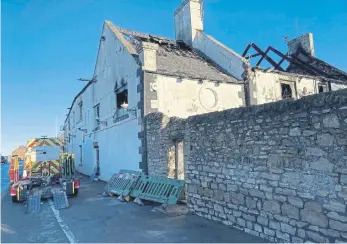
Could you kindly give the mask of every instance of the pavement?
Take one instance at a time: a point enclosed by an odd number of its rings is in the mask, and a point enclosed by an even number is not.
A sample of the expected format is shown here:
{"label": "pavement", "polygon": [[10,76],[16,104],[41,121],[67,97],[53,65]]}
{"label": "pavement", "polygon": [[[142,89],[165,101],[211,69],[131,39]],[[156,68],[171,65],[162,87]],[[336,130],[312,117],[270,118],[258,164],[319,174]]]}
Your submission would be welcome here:
{"label": "pavement", "polygon": [[115,197],[103,197],[102,194],[105,182],[92,182],[86,176],[81,176],[81,186],[77,197],[69,198],[69,208],[57,211],[53,206],[51,200],[41,203],[41,212],[36,214],[24,214],[24,204],[13,204],[8,194],[1,199],[1,243],[14,243],[31,242],[40,243],[44,242],[63,243],[74,243],[81,242],[86,243],[131,242],[154,243],[172,242],[191,243],[198,242],[213,243],[217,242],[222,243],[260,243],[265,241],[260,238],[206,219],[180,211],[175,214],[166,214],[152,210],[154,205],[147,205],[141,206],[134,203],[127,203],[121,202]]}

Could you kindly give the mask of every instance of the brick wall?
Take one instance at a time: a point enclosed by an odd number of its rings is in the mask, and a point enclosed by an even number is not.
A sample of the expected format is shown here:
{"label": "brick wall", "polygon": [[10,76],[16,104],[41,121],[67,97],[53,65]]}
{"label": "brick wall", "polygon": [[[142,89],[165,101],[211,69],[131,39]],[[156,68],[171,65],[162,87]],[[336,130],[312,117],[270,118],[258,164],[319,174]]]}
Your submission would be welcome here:
{"label": "brick wall", "polygon": [[[180,131],[184,138],[184,150],[185,176],[189,209],[197,215],[239,228],[247,232],[273,241],[300,242],[305,241],[324,242],[347,241],[347,89],[340,91],[308,96],[296,101],[284,101],[252,107],[235,109],[190,117],[180,121],[180,127],[170,128],[170,119],[166,118],[166,125],[159,130],[148,130],[149,137],[156,138],[164,131]],[[156,149],[161,153],[160,163],[164,166],[168,164],[167,147],[170,143],[170,137],[166,137]],[[147,120],[148,125],[162,123],[153,116]]]}

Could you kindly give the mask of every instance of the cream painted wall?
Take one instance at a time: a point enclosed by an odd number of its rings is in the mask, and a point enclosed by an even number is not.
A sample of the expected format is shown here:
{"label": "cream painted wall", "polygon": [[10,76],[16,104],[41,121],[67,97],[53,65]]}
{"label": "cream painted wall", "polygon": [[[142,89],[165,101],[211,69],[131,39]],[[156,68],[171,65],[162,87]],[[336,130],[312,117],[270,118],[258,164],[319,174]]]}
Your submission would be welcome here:
{"label": "cream painted wall", "polygon": [[251,76],[250,85],[250,97],[251,105],[261,104],[273,102],[277,101],[282,99],[281,92],[281,83],[285,83],[291,85],[292,90],[294,99],[298,99],[304,96],[314,94],[318,92],[318,88],[319,78],[310,78],[301,76],[289,75],[267,72],[255,70]]}
{"label": "cream painted wall", "polygon": [[[67,151],[75,153],[77,170],[85,174],[90,175],[96,165],[96,151],[92,143],[97,142],[99,146],[100,168],[100,179],[107,180],[121,169],[139,170],[140,155],[138,152],[140,144],[138,137],[138,133],[141,129],[137,118],[130,112],[128,118],[115,123],[112,116],[116,110],[116,96],[114,90],[116,82],[120,83],[122,80],[128,84],[128,100],[129,108],[136,108],[139,100],[137,90],[140,79],[137,75],[137,70],[139,67],[134,59],[123,45],[116,37],[109,27],[105,24],[102,35],[106,37],[101,44],[97,60],[95,75],[97,76],[97,82],[87,88],[81,96],[75,102],[69,117],[72,122],[72,114],[78,115],[78,101],[83,100],[83,121],[76,121],[75,125],[71,124],[69,133],[73,135],[67,146]],[[108,123],[100,124],[99,129],[95,131],[94,105],[100,104],[100,120]],[[79,146],[82,145],[82,156],[83,162],[80,166],[80,153]],[[87,129],[87,133],[78,130],[78,128]],[[123,111],[124,114],[128,113]]]}
{"label": "cream painted wall", "polygon": [[152,105],[157,106],[158,110],[170,117],[175,116],[183,118],[186,118],[191,115],[200,114],[232,108],[245,106],[245,100],[239,96],[243,93],[243,85],[239,84],[231,84],[221,83],[217,86],[212,82],[204,82],[203,84],[199,84],[196,80],[183,79],[180,81],[175,78],[161,75],[156,75],[156,86],[151,85],[156,89],[158,97],[158,101],[154,101]]}
{"label": "cream painted wall", "polygon": [[347,88],[347,84],[332,83],[331,82],[331,87],[332,91],[337,91],[335,90],[343,89]]}
{"label": "cream painted wall", "polygon": [[193,47],[201,52],[207,56],[226,71],[233,76],[239,80],[243,79],[242,75],[245,70],[244,65],[247,63],[245,59],[235,52],[221,43],[216,40],[212,37],[200,31],[198,31],[193,43]]}

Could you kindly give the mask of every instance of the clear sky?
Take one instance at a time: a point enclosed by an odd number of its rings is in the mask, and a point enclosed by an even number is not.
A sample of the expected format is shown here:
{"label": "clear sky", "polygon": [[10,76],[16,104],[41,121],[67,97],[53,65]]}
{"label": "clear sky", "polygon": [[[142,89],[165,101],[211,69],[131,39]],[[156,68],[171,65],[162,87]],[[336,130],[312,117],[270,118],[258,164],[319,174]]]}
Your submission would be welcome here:
{"label": "clear sky", "polygon": [[[1,134],[3,154],[7,154],[20,144],[25,144],[28,139],[45,135],[55,136],[55,116],[58,116],[58,125],[62,125],[69,107],[74,97],[84,85],[78,78],[90,78],[93,72],[103,20],[109,20],[121,27],[158,35],[174,38],[173,13],[182,0],[21,0],[2,0],[1,21],[2,47],[2,98],[2,129]],[[265,50],[270,45],[286,53],[286,48],[283,36],[293,37],[311,31],[314,35],[315,53],[317,57],[326,61],[345,71],[347,70],[347,0],[252,0],[246,1],[224,0],[204,0],[204,28],[207,33],[241,54],[248,43],[253,42]]]}

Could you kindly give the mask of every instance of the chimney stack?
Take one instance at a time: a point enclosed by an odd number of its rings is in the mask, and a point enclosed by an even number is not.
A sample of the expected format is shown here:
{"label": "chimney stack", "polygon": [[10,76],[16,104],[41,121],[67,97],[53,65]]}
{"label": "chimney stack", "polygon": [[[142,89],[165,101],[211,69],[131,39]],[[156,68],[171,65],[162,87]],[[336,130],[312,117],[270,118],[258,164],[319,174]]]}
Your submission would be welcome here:
{"label": "chimney stack", "polygon": [[176,40],[183,41],[192,47],[197,31],[203,31],[203,15],[202,0],[184,0],[184,2],[176,9],[174,14],[175,32]]}
{"label": "chimney stack", "polygon": [[313,34],[311,33],[307,33],[288,41],[287,43],[289,55],[291,55],[295,54],[300,46],[306,51],[309,55],[314,56],[314,51]]}

